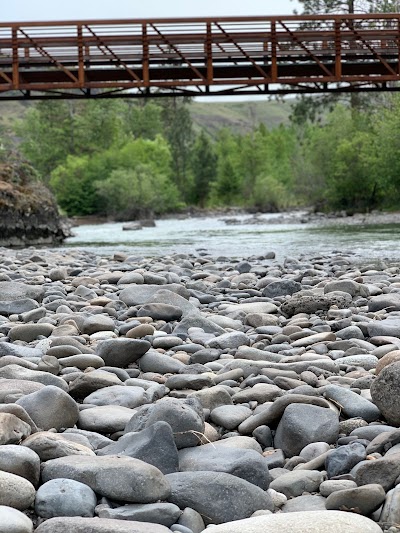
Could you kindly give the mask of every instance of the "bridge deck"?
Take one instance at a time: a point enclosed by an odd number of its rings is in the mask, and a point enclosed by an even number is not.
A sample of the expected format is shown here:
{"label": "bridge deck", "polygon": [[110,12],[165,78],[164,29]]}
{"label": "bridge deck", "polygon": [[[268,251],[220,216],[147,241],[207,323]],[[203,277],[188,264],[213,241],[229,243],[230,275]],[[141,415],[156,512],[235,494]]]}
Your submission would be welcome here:
{"label": "bridge deck", "polygon": [[298,93],[302,92],[398,90],[400,78],[400,14],[370,14],[366,15],[348,15],[183,19],[74,21],[0,24],[0,99],[74,97],[86,97],[190,95]]}

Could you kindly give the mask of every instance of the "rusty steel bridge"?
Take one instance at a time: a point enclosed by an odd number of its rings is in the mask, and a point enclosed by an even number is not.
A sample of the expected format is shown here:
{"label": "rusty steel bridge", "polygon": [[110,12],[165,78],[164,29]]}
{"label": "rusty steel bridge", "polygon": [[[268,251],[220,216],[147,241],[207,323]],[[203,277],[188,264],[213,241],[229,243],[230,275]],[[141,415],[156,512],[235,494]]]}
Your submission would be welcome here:
{"label": "rusty steel bridge", "polygon": [[136,97],[182,95],[192,96],[211,95],[239,95],[399,90],[400,72],[400,14],[370,14],[364,15],[278,16],[175,19],[108,20],[0,23],[0,99],[118,97]]}

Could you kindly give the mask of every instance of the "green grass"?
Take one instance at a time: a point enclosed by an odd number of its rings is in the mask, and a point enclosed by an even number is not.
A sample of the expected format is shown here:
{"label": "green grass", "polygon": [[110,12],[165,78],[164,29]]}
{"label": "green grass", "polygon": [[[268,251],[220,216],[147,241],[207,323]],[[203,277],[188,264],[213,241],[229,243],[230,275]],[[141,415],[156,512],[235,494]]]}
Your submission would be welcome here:
{"label": "green grass", "polygon": [[226,127],[230,129],[235,133],[245,133],[251,131],[255,127],[262,123],[268,128],[272,128],[282,124],[288,124],[291,111],[291,102],[286,100],[282,102],[264,99],[266,101],[254,100],[233,102],[206,102],[196,101],[192,103],[190,109],[193,121],[197,130],[203,128],[213,137],[221,128]]}

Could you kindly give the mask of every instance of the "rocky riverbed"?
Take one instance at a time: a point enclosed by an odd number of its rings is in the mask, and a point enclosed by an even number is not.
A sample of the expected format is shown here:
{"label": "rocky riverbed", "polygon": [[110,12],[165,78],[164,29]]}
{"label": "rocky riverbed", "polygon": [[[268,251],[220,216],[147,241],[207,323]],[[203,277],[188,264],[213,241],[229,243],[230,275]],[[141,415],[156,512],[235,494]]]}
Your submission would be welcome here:
{"label": "rocky riverbed", "polygon": [[210,257],[205,253],[145,258],[118,253],[104,258],[83,250],[54,251],[29,249],[21,251],[0,250],[0,533],[166,533],[170,531],[184,533],[287,533],[372,533],[400,531],[400,268],[383,264],[358,267],[342,254],[274,261],[273,254],[240,260]]}

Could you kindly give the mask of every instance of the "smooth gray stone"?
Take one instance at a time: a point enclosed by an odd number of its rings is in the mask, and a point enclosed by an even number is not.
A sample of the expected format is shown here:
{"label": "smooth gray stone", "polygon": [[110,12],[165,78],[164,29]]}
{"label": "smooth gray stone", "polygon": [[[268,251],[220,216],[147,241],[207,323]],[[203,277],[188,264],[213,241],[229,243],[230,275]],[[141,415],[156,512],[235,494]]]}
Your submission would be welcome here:
{"label": "smooth gray stone", "polygon": [[114,385],[123,385],[123,382],[114,374],[100,369],[87,372],[81,374],[69,384],[69,393],[74,398],[83,399],[90,394],[100,389]]}
{"label": "smooth gray stone", "polygon": [[19,399],[16,403],[25,409],[25,410],[40,429],[47,430],[53,428],[59,430],[62,428],[73,427],[79,419],[79,410],[76,403],[66,392],[55,386],[49,385],[36,392],[26,395]]}
{"label": "smooth gray stone", "polygon": [[319,388],[319,392],[324,395],[327,399],[330,399],[339,404],[342,411],[348,418],[361,418],[369,422],[376,421],[382,415],[378,407],[368,400],[348,389],[335,385],[327,385]]}
{"label": "smooth gray stone", "polygon": [[28,346],[24,346],[10,343],[6,342],[0,342],[0,357],[10,355],[17,357],[24,358],[24,357],[31,358],[41,358],[43,354],[41,350]]}
{"label": "smooth gray stone", "polygon": [[165,476],[155,467],[137,459],[121,456],[90,457],[86,456],[70,456],[48,461],[43,465],[42,478],[44,482],[57,478],[68,478],[84,483],[93,489],[96,493],[117,501],[137,503],[151,503],[161,500],[168,500],[170,493],[170,486]]}
{"label": "smooth gray stone", "polygon": [[190,529],[195,533],[201,533],[205,530],[205,526],[204,521],[201,515],[196,511],[190,507],[186,507],[183,511],[177,523],[186,527]]}
{"label": "smooth gray stone", "polygon": [[277,363],[268,361],[252,361],[244,359],[236,359],[230,360],[224,365],[224,371],[228,371],[239,368],[243,369],[245,379],[252,374],[260,374],[261,369],[275,369],[281,371],[293,371],[299,375],[303,372],[308,370],[311,367],[316,367],[330,372],[334,374],[338,374],[339,368],[337,364],[330,359],[322,359],[306,361],[296,362]]}
{"label": "smooth gray stone", "polygon": [[367,516],[371,514],[379,508],[385,500],[386,494],[381,485],[377,484],[369,484],[362,487],[352,488],[334,492],[327,497],[326,504],[326,508],[329,510],[353,510],[358,513]]}
{"label": "smooth gray stone", "polygon": [[35,309],[39,309],[39,305],[37,301],[27,298],[29,299],[24,299],[12,301],[8,301],[0,300],[0,315],[7,316],[14,314],[20,314],[27,313]]}
{"label": "smooth gray stone", "polygon": [[379,435],[383,433],[389,432],[396,431],[398,428],[384,424],[371,424],[373,425],[368,425],[361,427],[359,427],[351,431],[350,436],[355,436],[359,438],[364,439],[371,441]]}
{"label": "smooth gray stone", "polygon": [[[330,409],[329,408],[329,403],[323,398],[304,395],[291,394],[287,394],[278,398],[272,403],[272,405],[263,411],[252,416],[247,419],[239,425],[238,429],[240,433],[248,434],[253,432],[258,427],[262,425],[269,425],[279,420],[288,406],[296,403],[299,404],[308,404]],[[307,442],[303,447],[307,445]]]}
{"label": "smooth gray stone", "polygon": [[380,484],[387,491],[394,487],[395,482],[400,474],[400,453],[398,453],[390,456],[371,461],[367,460],[357,464],[350,473],[354,478],[358,486],[373,484]]}
{"label": "smooth gray stone", "polygon": [[41,323],[35,324],[28,324],[16,325],[9,330],[8,336],[12,342],[18,340],[18,341],[31,342],[41,336],[48,337],[50,336],[54,328],[53,324]]}
{"label": "smooth gray stone", "polygon": [[48,432],[37,432],[22,441],[21,445],[35,452],[40,458],[41,462],[61,457],[75,455],[95,455],[92,449],[63,437],[63,434]]}
{"label": "smooth gray stone", "polygon": [[245,346],[250,344],[250,340],[246,334],[242,332],[237,331],[233,331],[218,336],[208,341],[206,344],[208,347],[218,349],[232,349],[237,348],[240,346]]}
{"label": "smooth gray stone", "polygon": [[82,333],[90,335],[97,332],[102,331],[114,331],[115,327],[114,320],[110,316],[106,315],[99,315],[95,315],[84,317],[83,321],[79,328]]}
{"label": "smooth gray stone", "polygon": [[[144,284],[142,285],[135,285],[124,288],[119,294],[119,299],[128,306],[142,305],[146,303],[160,290],[160,285],[148,284]],[[171,292],[179,295],[186,299],[189,299],[190,293],[180,284],[173,283],[171,284],[166,284],[161,287],[163,291],[167,290]]]}
{"label": "smooth gray stone", "polygon": [[30,381],[43,384],[44,385],[53,385],[63,390],[64,391],[68,391],[68,386],[65,381],[61,378],[50,373],[36,370],[32,370],[22,367],[18,365],[11,364],[4,367],[0,369],[0,378],[4,378],[8,380],[12,379],[15,380],[23,380]]}
{"label": "smooth gray stone", "polygon": [[398,427],[400,426],[400,362],[395,362],[385,367],[384,367],[371,385],[371,395],[373,400],[388,423]]}
{"label": "smooth gray stone", "polygon": [[286,457],[291,457],[299,454],[304,447],[313,442],[318,442],[322,440],[330,444],[335,443],[338,437],[339,431],[339,424],[338,415],[331,410],[313,405],[309,405],[297,403],[290,405],[286,408],[277,428],[274,440],[274,446],[283,450]]}
{"label": "smooth gray stone", "polygon": [[170,503],[159,503],[147,504],[131,504],[113,508],[106,508],[99,510],[98,515],[101,518],[115,519],[130,520],[142,522],[148,522],[162,525],[169,527],[173,525],[181,515],[181,511],[178,506]]}
{"label": "smooth gray stone", "polygon": [[97,497],[94,491],[87,485],[74,480],[69,479],[57,478],[49,481],[43,484],[37,491],[35,502],[35,511],[38,516],[45,518],[50,518],[64,516],[72,516],[93,517],[97,501]]}
{"label": "smooth gray stone", "polygon": [[4,472],[8,472],[24,478],[28,480],[35,488],[38,485],[40,476],[40,458],[35,452],[23,446],[17,445],[2,445],[0,451],[0,470]]}
{"label": "smooth gray stone", "polygon": [[329,480],[323,481],[320,486],[319,490],[322,496],[327,497],[334,492],[338,491],[357,487],[356,481],[342,479],[344,480]]}
{"label": "smooth gray stone", "polygon": [[110,339],[100,342],[97,346],[95,354],[102,358],[106,366],[107,365],[122,368],[127,368],[130,364],[136,362],[141,357],[150,349],[151,345],[148,341],[141,339],[117,338],[119,339]]}
{"label": "smooth gray stone", "polygon": [[45,292],[44,288],[40,286],[24,284],[24,283],[10,281],[2,281],[0,284],[0,301],[12,301],[19,300],[32,299],[38,302],[41,302],[44,296]]}
{"label": "smooth gray stone", "polygon": [[0,505],[0,533],[33,533],[33,524],[31,520],[24,514],[16,509],[8,506]]}
{"label": "smooth gray stone", "polygon": [[253,450],[249,450],[230,448],[216,448],[212,443],[196,447],[183,449],[179,451],[179,469],[181,472],[190,471],[198,471],[211,470],[215,472],[224,472],[241,478],[260,487],[264,490],[268,489],[271,480],[268,469],[267,463],[259,453]]}
{"label": "smooth gray stone", "polygon": [[170,529],[158,524],[152,524],[134,521],[100,518],[70,517],[57,517],[44,521],[35,531],[35,533],[126,533],[170,533]]}
{"label": "smooth gray stone", "polygon": [[185,317],[191,315],[199,315],[199,309],[185,297],[165,289],[161,288],[146,302],[147,304],[152,303],[163,303],[167,304],[172,305],[178,308],[182,311],[182,316]]}
{"label": "smooth gray stone", "polygon": [[164,374],[169,373],[179,373],[185,366],[182,362],[167,355],[154,350],[150,350],[142,356],[138,362],[140,369],[144,372],[152,372]]}
{"label": "smooth gray stone", "polygon": [[232,405],[233,403],[232,398],[227,389],[222,386],[216,386],[210,388],[199,391],[194,392],[189,395],[190,398],[196,398],[201,404],[204,409],[208,409],[211,411],[218,407],[226,405]]}
{"label": "smooth gray stone", "polygon": [[213,384],[212,380],[209,376],[205,375],[200,375],[180,374],[178,375],[170,376],[165,383],[166,387],[172,390],[190,389],[191,390],[200,390],[205,387],[209,387]]}
{"label": "smooth gray stone", "polygon": [[98,456],[111,455],[124,455],[139,459],[156,467],[163,473],[166,474],[179,471],[179,463],[178,452],[176,447],[172,430],[170,425],[163,421],[158,421],[142,431],[126,433],[116,442],[104,447],[97,452]]}
{"label": "smooth gray stone", "polygon": [[285,513],[278,513],[265,516],[261,516],[220,525],[214,528],[214,533],[288,533],[288,532],[303,533],[382,533],[380,526],[368,518],[352,513],[346,513],[339,511],[315,510],[317,511],[308,511]]}
{"label": "smooth gray stone", "polygon": [[227,332],[222,328],[210,320],[200,315],[191,315],[182,319],[173,330],[172,334],[186,338],[189,328],[195,327],[203,329],[205,333],[212,333],[217,335],[221,335]]}
{"label": "smooth gray stone", "polygon": [[314,442],[316,443],[311,443],[304,447],[300,453],[299,456],[306,460],[308,462],[313,460],[330,450],[330,445],[325,442]]}
{"label": "smooth gray stone", "polygon": [[87,396],[83,401],[83,404],[90,404],[100,406],[111,405],[115,405],[127,407],[131,409],[142,405],[148,402],[148,399],[145,391],[141,387],[120,385],[113,385],[96,391]]}
{"label": "smooth gray stone", "polygon": [[384,454],[384,452],[391,451],[400,443],[400,429],[389,432],[382,433],[373,439],[367,447],[365,452],[368,454],[375,453],[379,453]]}
{"label": "smooth gray stone", "polygon": [[283,513],[304,512],[308,511],[311,512],[321,511],[325,510],[326,499],[320,495],[303,495],[289,500],[285,503],[281,509]]}
{"label": "smooth gray stone", "polygon": [[318,492],[320,486],[324,479],[324,475],[318,471],[297,471],[295,470],[281,476],[271,482],[270,488],[285,495],[288,498],[294,498],[301,495],[305,492]]}
{"label": "smooth gray stone", "polygon": [[333,477],[348,473],[357,464],[366,459],[366,449],[362,444],[355,442],[332,450],[327,457],[325,461],[325,468],[329,479]]}
{"label": "smooth gray stone", "polygon": [[235,476],[225,473],[207,471],[205,472],[183,472],[166,475],[167,479],[171,485],[171,495],[168,500],[181,508],[190,507],[201,514],[206,524],[218,524],[251,516],[256,511],[262,509],[273,510],[274,506],[268,494],[260,488],[255,485]]}
{"label": "smooth gray stone", "polygon": [[383,524],[400,524],[400,487],[398,484],[394,489],[390,490],[386,495],[386,499],[384,504],[379,518],[379,522]]}
{"label": "smooth gray stone", "polygon": [[0,471],[0,506],[2,505],[12,507],[21,511],[27,510],[34,502],[36,492],[34,486],[29,481],[22,477],[8,472]]}
{"label": "smooth gray stone", "polygon": [[243,405],[223,405],[212,410],[210,414],[210,418],[214,423],[223,427],[231,430],[237,428],[239,424],[240,424],[250,416],[252,415],[252,411],[247,407]]}
{"label": "smooth gray stone", "polygon": [[182,311],[179,307],[165,303],[146,303],[139,309],[137,315],[138,317],[149,316],[154,320],[163,320],[167,322],[170,322],[178,320],[182,317]]}
{"label": "smooth gray stone", "polygon": [[95,432],[83,430],[82,429],[68,428],[62,433],[67,435],[72,433],[73,434],[82,435],[88,439],[91,445],[94,450],[98,450],[105,446],[115,442],[108,438]]}
{"label": "smooth gray stone", "polygon": [[174,439],[178,449],[198,445],[200,441],[201,436],[204,432],[204,423],[203,412],[199,403],[196,399],[190,398],[183,400],[172,398],[164,398],[153,404],[142,406],[132,417],[125,427],[125,433],[136,431],[140,431],[147,428],[156,422],[163,421],[167,422],[171,427],[174,434]]}
{"label": "smooth gray stone", "polygon": [[396,293],[387,293],[389,294],[384,294],[373,297],[369,300],[368,305],[368,311],[373,312],[379,311],[385,308],[389,312],[396,311],[400,310],[400,294]]}
{"label": "smooth gray stone", "polygon": [[83,429],[104,434],[111,434],[120,431],[124,431],[125,427],[136,411],[133,409],[117,405],[108,405],[104,406],[97,406],[82,410],[79,413],[78,426]]}

